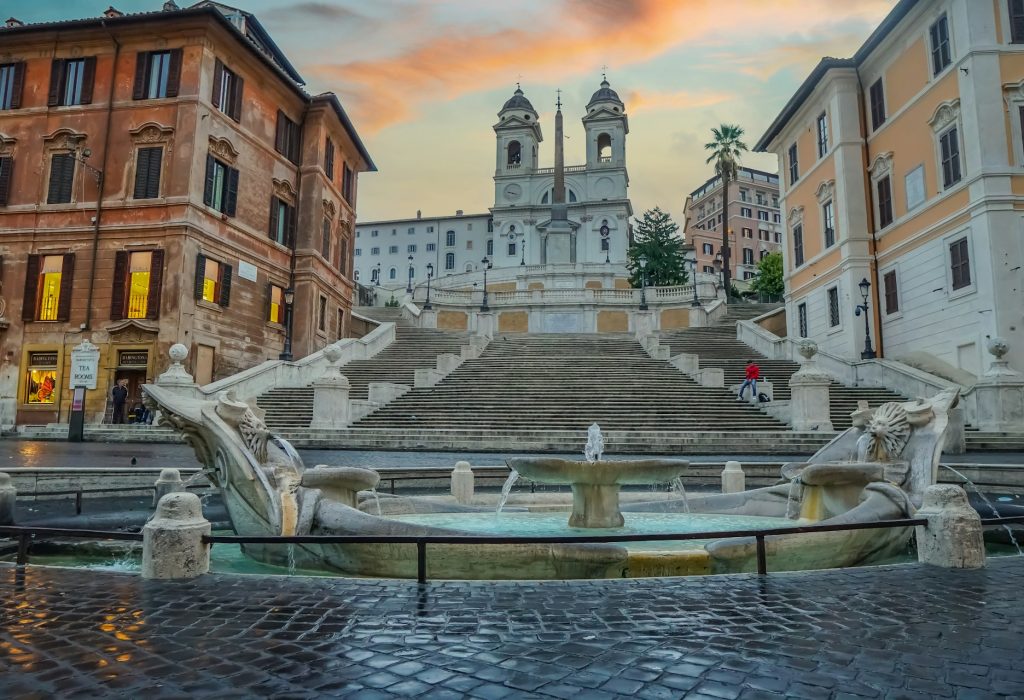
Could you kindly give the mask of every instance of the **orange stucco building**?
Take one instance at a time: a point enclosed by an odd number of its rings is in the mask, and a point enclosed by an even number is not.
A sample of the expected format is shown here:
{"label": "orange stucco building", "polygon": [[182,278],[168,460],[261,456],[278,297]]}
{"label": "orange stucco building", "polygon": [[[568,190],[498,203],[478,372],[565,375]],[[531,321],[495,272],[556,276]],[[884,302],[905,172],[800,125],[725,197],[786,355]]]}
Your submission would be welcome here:
{"label": "orange stucco building", "polygon": [[1011,365],[1024,369],[1024,3],[1017,0],[901,0],[851,59],[823,58],[754,148],[776,153],[779,158],[787,236],[784,250],[788,331],[791,337],[811,337],[824,349],[853,361],[866,352],[864,318],[853,315],[862,302],[861,283],[867,281],[871,347],[880,356],[941,367],[935,360],[978,376],[989,366],[984,348],[992,337],[1008,339]]}
{"label": "orange stucco building", "polygon": [[128,378],[132,404],[140,385],[167,368],[166,349],[178,341],[190,346],[189,367],[201,384],[279,356],[286,348],[285,290],[293,289],[292,351],[297,358],[348,334],[353,293],[352,244],[358,172],[376,169],[335,94],[307,95],[301,78],[253,15],[205,1],[192,7],[125,16],[112,10],[100,18],[31,25],[10,21],[0,32],[0,243],[3,311],[0,334],[0,425],[67,422],[71,392],[68,377],[71,348],[88,338],[101,350],[99,384],[86,400],[86,421],[99,421],[109,409],[109,390],[118,378]]}

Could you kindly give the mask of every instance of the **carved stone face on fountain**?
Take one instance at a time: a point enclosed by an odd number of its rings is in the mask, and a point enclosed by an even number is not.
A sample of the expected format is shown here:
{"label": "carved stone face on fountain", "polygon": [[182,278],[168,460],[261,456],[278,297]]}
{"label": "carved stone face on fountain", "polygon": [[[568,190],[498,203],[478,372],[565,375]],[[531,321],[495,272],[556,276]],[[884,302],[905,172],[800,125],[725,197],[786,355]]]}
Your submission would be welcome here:
{"label": "carved stone face on fountain", "polygon": [[864,433],[858,441],[858,456],[861,461],[888,463],[896,461],[900,456],[909,439],[911,427],[906,410],[899,403],[886,403],[879,407],[872,415],[864,427]]}

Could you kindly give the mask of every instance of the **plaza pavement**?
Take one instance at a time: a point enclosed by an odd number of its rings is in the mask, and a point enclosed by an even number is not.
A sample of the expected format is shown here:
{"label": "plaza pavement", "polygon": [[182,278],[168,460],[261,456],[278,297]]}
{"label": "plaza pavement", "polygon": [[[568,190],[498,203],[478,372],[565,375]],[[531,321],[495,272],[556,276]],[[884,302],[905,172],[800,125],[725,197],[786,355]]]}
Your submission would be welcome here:
{"label": "plaza pavement", "polygon": [[265,697],[442,698],[643,698],[1024,698],[1024,612],[1016,596],[1024,573],[1024,558],[990,559],[987,570],[961,571],[910,565],[811,572],[695,578],[552,582],[436,582],[422,586],[406,581],[209,575],[187,582],[144,581],[136,575],[0,565],[0,698],[128,697],[133,698]]}
{"label": "plaza pavement", "polygon": [[[136,466],[153,468],[174,467],[200,467],[191,448],[183,444],[149,443],[77,443],[0,439],[0,472],[6,467],[35,467],[39,468],[62,467],[130,467],[134,457]],[[298,450],[307,465],[322,463],[338,466],[360,466],[374,468],[392,468],[451,467],[456,461],[466,460],[475,465],[502,465],[507,457],[528,455],[518,453],[386,451],[360,450],[305,450]],[[1024,452],[970,452],[964,455],[949,455],[943,461],[949,464],[1009,464],[1024,465]],[[730,455],[695,455],[690,461],[720,463],[733,459],[743,462],[782,462],[803,460],[809,454],[777,455]],[[623,459],[634,457],[649,459],[655,455],[629,455],[608,453],[607,459]],[[585,439],[581,438],[581,453],[569,455],[546,455],[580,458]],[[686,454],[671,454],[662,456],[686,458]]]}

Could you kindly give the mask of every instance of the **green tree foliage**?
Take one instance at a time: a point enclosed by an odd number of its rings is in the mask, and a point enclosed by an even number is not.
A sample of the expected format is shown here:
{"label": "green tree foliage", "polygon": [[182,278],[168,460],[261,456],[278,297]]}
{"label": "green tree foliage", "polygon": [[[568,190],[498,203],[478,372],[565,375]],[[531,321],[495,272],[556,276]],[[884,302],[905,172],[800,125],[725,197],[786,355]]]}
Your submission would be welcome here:
{"label": "green tree foliage", "polygon": [[629,250],[627,266],[630,271],[630,282],[635,289],[641,286],[641,269],[638,261],[642,257],[646,257],[646,277],[648,286],[670,286],[686,284],[688,278],[682,239],[676,235],[679,228],[668,213],[663,212],[659,207],[645,212],[637,222],[635,230],[635,241]]}
{"label": "green tree foliage", "polygon": [[761,296],[773,298],[780,297],[784,291],[782,254],[777,251],[768,254],[759,261],[757,276],[752,284],[751,289]]}
{"label": "green tree foliage", "polygon": [[749,149],[742,139],[745,131],[737,125],[722,124],[717,128],[712,128],[713,140],[705,145],[705,149],[711,152],[706,161],[708,163],[714,163],[716,173],[721,177],[723,182],[722,197],[723,218],[721,251],[723,256],[723,283],[726,288],[731,289],[731,253],[728,236],[729,216],[728,196],[729,192],[729,183],[737,178],[737,168],[741,154]]}

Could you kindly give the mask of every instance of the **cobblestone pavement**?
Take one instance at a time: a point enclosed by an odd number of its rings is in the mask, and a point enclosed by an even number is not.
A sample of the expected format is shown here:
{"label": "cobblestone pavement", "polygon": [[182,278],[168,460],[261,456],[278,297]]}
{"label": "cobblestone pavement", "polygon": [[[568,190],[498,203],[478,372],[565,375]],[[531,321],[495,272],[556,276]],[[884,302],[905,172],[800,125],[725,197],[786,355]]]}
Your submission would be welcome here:
{"label": "cobblestone pavement", "polygon": [[463,698],[781,698],[959,698],[1024,697],[1024,613],[1017,598],[1024,559],[992,559],[985,571],[949,571],[913,565],[757,576],[529,583],[441,582],[423,586],[401,581],[209,575],[192,582],[147,582],[133,575],[28,567],[22,575],[6,564],[0,570],[0,698],[28,698],[122,696],[135,698],[254,697],[298,698],[326,696]]}
{"label": "cobblestone pavement", "polygon": [[[71,443],[50,441],[0,440],[0,471],[5,467],[129,467],[134,456],[139,467],[199,467],[193,452],[187,445],[130,443]],[[456,461],[464,459],[475,465],[500,465],[510,456],[526,457],[531,455],[515,453],[485,453],[352,450],[306,450],[299,452],[308,465],[323,463],[340,466],[388,467],[405,468],[453,466]],[[953,465],[978,463],[995,464],[1024,464],[1024,453],[1009,453],[975,452],[956,456],[947,456],[945,462]],[[798,461],[808,455],[700,455],[691,461],[721,463],[733,458],[743,462],[775,462]],[[579,458],[580,454],[546,455]],[[609,458],[624,459],[631,455],[609,455]],[[650,458],[654,455],[641,455],[640,458]],[[585,439],[581,436],[581,450]]]}

